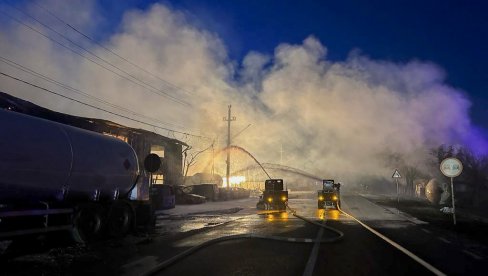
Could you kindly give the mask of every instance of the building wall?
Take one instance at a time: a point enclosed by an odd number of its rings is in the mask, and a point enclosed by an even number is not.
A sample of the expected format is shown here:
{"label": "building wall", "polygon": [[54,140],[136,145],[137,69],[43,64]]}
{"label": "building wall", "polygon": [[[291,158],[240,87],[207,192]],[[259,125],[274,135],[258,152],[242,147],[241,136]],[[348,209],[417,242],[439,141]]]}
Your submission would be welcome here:
{"label": "building wall", "polygon": [[165,154],[166,152],[165,159],[166,166],[165,184],[174,185],[182,185],[182,145],[176,144],[170,144],[168,143],[166,147]]}
{"label": "building wall", "polygon": [[161,136],[154,134],[140,134],[133,137],[130,143],[136,152],[139,159],[139,163],[141,170],[141,175],[137,184],[137,199],[142,200],[146,200],[149,198],[150,174],[144,170],[144,158],[151,153],[151,148],[157,145],[164,147],[164,158],[162,158],[162,168],[154,174],[163,174],[164,181],[163,182],[164,185],[182,185],[182,145],[165,140]]}

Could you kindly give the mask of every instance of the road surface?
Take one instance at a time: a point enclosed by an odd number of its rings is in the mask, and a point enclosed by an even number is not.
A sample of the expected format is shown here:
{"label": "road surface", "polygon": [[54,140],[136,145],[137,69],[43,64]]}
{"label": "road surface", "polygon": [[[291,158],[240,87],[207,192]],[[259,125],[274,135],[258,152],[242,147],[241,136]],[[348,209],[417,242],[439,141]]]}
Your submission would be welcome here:
{"label": "road surface", "polygon": [[[212,202],[202,205],[177,206],[177,208],[161,212],[158,217],[156,233],[148,236],[129,236],[121,240],[111,240],[83,247],[55,248],[39,255],[27,255],[2,263],[1,275],[150,275],[190,275],[410,275],[457,274],[484,275],[488,250],[486,245],[471,241],[450,231],[438,228],[394,209],[380,206],[360,195],[343,195],[342,208],[345,213],[333,209],[317,210],[315,193],[291,193],[289,204],[302,217],[336,229],[345,234],[340,241],[330,242],[338,238],[338,233],[307,222],[295,216],[290,212],[276,212],[258,211],[254,208],[258,198],[253,198],[224,202]],[[241,235],[239,239],[216,242],[214,240]],[[192,249],[199,249],[186,256],[174,258]],[[169,260],[176,260],[170,266],[161,266]],[[320,239],[328,242],[317,243]],[[380,236],[371,232],[376,230]],[[366,225],[361,225],[356,219]]]}
{"label": "road surface", "polygon": [[464,252],[463,246],[438,237],[433,229],[429,230],[426,223],[381,207],[358,195],[343,196],[343,210],[386,236],[401,248],[406,249],[408,255],[368,230],[352,218],[336,210],[317,210],[314,195],[302,196],[298,198],[291,198],[289,204],[299,214],[309,219],[323,223],[344,233],[343,240],[331,243],[317,243],[316,240],[337,238],[337,233],[324,229],[295,217],[289,212],[275,213],[255,211],[236,217],[214,227],[190,234],[180,239],[167,243],[160,253],[152,249],[148,255],[138,257],[125,264],[120,272],[125,275],[139,275],[149,272],[166,260],[184,251],[222,237],[244,234],[252,234],[258,236],[281,237],[283,241],[270,240],[258,238],[248,238],[212,243],[158,271],[154,275],[336,275],[431,275],[436,273],[457,274],[465,273],[472,274],[479,273],[484,266],[484,258],[479,256],[474,257]]}

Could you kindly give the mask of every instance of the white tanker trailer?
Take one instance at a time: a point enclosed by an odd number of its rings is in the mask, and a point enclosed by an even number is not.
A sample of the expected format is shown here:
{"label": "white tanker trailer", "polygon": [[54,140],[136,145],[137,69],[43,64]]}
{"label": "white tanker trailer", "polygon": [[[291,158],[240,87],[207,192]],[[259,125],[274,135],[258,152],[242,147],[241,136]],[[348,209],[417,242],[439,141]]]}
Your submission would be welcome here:
{"label": "white tanker trailer", "polygon": [[105,234],[113,236],[123,236],[137,225],[150,223],[153,217],[149,201],[129,201],[129,194],[134,187],[139,175],[139,167],[137,157],[132,147],[121,140],[86,130],[18,113],[0,109],[0,239],[11,239],[19,236],[64,230],[71,231],[75,240],[82,242],[93,240]]}

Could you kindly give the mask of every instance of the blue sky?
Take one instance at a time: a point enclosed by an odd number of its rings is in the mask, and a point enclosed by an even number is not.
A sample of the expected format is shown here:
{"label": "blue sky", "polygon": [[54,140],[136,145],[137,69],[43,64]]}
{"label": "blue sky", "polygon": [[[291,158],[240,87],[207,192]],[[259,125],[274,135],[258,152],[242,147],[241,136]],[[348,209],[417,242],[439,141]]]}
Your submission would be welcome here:
{"label": "blue sky", "polygon": [[[397,1],[368,1],[260,1],[164,0],[160,6],[148,1],[87,0],[38,0],[42,5],[122,56],[157,74],[162,80],[144,72],[87,39],[44,11],[32,1],[10,1],[18,10],[8,5],[0,6],[6,17],[1,19],[0,38],[8,38],[8,43],[0,43],[0,55],[35,72],[41,72],[98,99],[75,93],[20,69],[5,61],[0,62],[0,71],[94,104],[124,112],[123,108],[132,110],[171,128],[218,137],[226,130],[222,117],[230,103],[236,116],[235,129],[242,129],[252,123],[237,143],[266,160],[278,159],[281,146],[288,151],[288,164],[307,165],[322,171],[324,164],[334,164],[334,171],[349,173],[351,166],[364,165],[359,171],[375,171],[382,175],[384,167],[381,158],[371,164],[370,157],[396,152],[415,164],[428,160],[421,155],[442,144],[465,145],[479,154],[488,154],[487,134],[477,126],[488,129],[487,112],[488,97],[484,95],[488,82],[484,64],[487,58],[486,6],[472,1],[467,5],[461,2]],[[0,90],[57,111],[80,116],[92,116],[135,127],[147,127],[100,111],[96,111],[2,77]],[[83,44],[91,53],[80,54],[73,44]],[[133,76],[140,76],[151,88],[132,80]],[[25,25],[33,26],[45,35],[41,35]],[[122,107],[105,106],[103,100]],[[273,138],[262,141],[263,132]],[[186,141],[187,136],[175,136]]]}
{"label": "blue sky", "polygon": [[[488,75],[485,64],[488,59],[488,4],[484,1],[363,1],[357,0],[331,1],[202,1],[186,0],[181,6],[205,18],[210,18],[212,27],[223,36],[232,56],[239,57],[250,49],[269,52],[281,42],[298,43],[306,36],[312,34],[319,38],[329,50],[328,57],[333,60],[345,59],[350,51],[357,48],[364,54],[374,59],[390,60],[396,62],[405,62],[412,59],[434,62],[446,70],[448,83],[467,92],[474,103],[472,112],[475,122],[488,128]],[[223,26],[219,26],[218,19],[224,19]]]}
{"label": "blue sky", "polygon": [[[349,1],[186,1],[184,7],[191,10],[195,2],[209,2],[196,7],[196,14],[208,12],[223,17],[230,22],[229,27],[223,31],[223,36],[236,40],[235,45],[229,42],[231,54],[237,56],[250,49],[257,49],[261,51],[272,51],[274,46],[283,41],[297,43],[310,34],[317,36],[329,49],[329,59],[344,59],[351,50],[357,48],[364,54],[375,59],[383,59],[400,62],[416,59],[432,61],[446,70],[448,83],[465,91],[469,94],[474,103],[472,111],[474,121],[488,128],[488,72],[485,68],[488,57],[488,7],[486,1]],[[218,2],[225,2],[227,5],[217,5]],[[255,3],[250,5],[246,2]]]}
{"label": "blue sky", "polygon": [[171,0],[157,1],[135,0],[120,1],[116,0],[103,0],[98,2],[104,20],[96,37],[101,40],[115,31],[124,13],[129,9],[146,9],[155,2],[159,2],[182,12],[195,24],[221,37],[227,47],[230,58],[239,62],[251,50],[272,54],[276,46],[282,43],[300,44],[309,34],[316,37],[328,48],[328,59],[335,61],[344,60],[352,50],[359,50],[362,54],[374,59],[391,61],[401,63],[416,59],[435,63],[445,70],[447,83],[458,89],[465,91],[473,103],[471,114],[474,123],[488,129],[488,72],[485,68],[485,64],[488,59],[488,3],[484,1],[435,1],[431,0],[419,1],[372,1],[350,0],[341,1],[285,0],[278,1],[274,0],[253,1],[245,0],[222,1],[216,0]]}
{"label": "blue sky", "polygon": [[[484,1],[365,1],[357,0],[335,1],[273,1],[269,0],[257,1],[236,0],[232,1],[204,0],[161,1],[161,2],[183,12],[196,24],[219,35],[223,39],[231,59],[239,61],[251,50],[271,54],[279,43],[299,43],[310,34],[315,36],[328,48],[328,59],[339,61],[345,59],[352,50],[359,49],[361,53],[374,59],[385,60],[402,63],[415,59],[434,62],[445,70],[448,83],[458,89],[465,91],[473,103],[471,111],[473,122],[488,129],[488,94],[488,75],[485,64],[488,59],[488,16],[488,4]],[[123,12],[129,8],[145,9],[155,1],[117,1],[113,0],[100,2],[108,19],[105,31],[109,31],[117,25]]]}

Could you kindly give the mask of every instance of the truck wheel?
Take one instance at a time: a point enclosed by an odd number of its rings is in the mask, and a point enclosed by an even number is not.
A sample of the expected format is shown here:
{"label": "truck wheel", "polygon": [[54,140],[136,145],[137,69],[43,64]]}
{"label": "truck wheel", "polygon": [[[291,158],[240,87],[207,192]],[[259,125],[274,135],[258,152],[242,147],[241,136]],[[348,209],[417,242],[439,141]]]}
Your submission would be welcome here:
{"label": "truck wheel", "polygon": [[324,209],[324,204],[323,204],[320,202],[318,202],[318,209]]}
{"label": "truck wheel", "polygon": [[103,210],[103,206],[96,204],[86,204],[80,206],[74,217],[73,222],[72,236],[75,241],[79,243],[86,243],[98,240],[101,236],[103,228],[104,221]]}
{"label": "truck wheel", "polygon": [[110,208],[108,215],[107,226],[108,234],[112,237],[116,237],[120,238],[125,236],[131,230],[132,220],[132,211],[129,205],[122,202],[114,202]]}
{"label": "truck wheel", "polygon": [[263,202],[259,202],[256,204],[256,208],[259,210],[265,210],[265,203]]}

